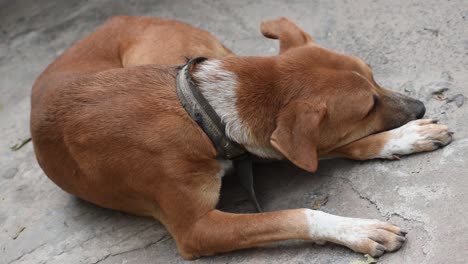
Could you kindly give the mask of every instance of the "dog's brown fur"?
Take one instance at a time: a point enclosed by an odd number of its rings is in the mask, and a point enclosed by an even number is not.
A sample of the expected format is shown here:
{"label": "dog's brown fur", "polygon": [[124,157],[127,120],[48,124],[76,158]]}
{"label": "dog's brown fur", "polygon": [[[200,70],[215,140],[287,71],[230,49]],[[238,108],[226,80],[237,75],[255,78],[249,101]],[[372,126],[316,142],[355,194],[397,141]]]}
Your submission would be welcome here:
{"label": "dog's brown fur", "polygon": [[[175,68],[161,65],[182,65],[187,58],[201,56],[220,59],[224,68],[238,76],[237,103],[239,115],[252,133],[251,146],[269,147],[280,153],[297,165],[309,171],[316,171],[319,156],[344,156],[357,159],[364,159],[376,156],[388,139],[386,134],[367,135],[397,127],[420,116],[422,104],[382,88],[373,80],[370,68],[358,58],[336,53],[313,44],[311,37],[285,18],[262,23],[262,33],[267,37],[281,39],[281,55],[272,57],[236,57],[208,32],[177,21],[152,18],[130,17],[118,17],[111,20],[65,52],[42,73],[34,85],[32,95],[31,130],[37,159],[47,175],[64,190],[98,205],[135,214],[155,217],[165,225],[176,241],[181,253],[186,259],[255,246],[286,239],[310,239],[309,228],[303,209],[257,214],[231,214],[215,210],[222,180],[216,175],[221,169],[212,143],[181,106],[175,91]],[[400,228],[387,224],[381,224],[388,232],[382,241],[389,250],[397,249],[402,244],[396,240]],[[346,245],[354,250],[377,255],[374,241],[352,244],[324,236],[323,239]],[[378,105],[374,106],[373,94],[378,98]]]}

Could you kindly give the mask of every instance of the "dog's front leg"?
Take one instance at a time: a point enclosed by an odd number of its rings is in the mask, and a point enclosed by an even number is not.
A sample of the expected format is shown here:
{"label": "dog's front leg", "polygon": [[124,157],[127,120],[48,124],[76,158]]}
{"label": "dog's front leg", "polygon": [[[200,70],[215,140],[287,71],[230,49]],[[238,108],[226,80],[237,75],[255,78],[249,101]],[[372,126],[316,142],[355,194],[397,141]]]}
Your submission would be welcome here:
{"label": "dog's front leg", "polygon": [[369,254],[373,256],[380,256],[386,251],[393,251],[399,249],[405,240],[404,233],[399,228],[388,223],[375,220],[341,217],[309,209],[296,209],[273,212],[253,214],[235,214],[212,210],[196,221],[187,229],[181,232],[172,232],[177,242],[179,249],[184,257],[189,259],[205,255],[209,255],[262,245],[282,240],[295,239],[332,242],[349,247],[355,251]]}
{"label": "dog's front leg", "polygon": [[335,150],[331,153],[331,156],[338,156],[345,157],[357,160],[363,160],[379,158],[386,159],[399,159],[399,155],[406,155],[419,152],[431,151],[442,147],[448,144],[452,141],[452,132],[449,132],[447,126],[439,124],[435,121],[430,119],[421,119],[412,121],[398,128],[369,136],[346,145]]}

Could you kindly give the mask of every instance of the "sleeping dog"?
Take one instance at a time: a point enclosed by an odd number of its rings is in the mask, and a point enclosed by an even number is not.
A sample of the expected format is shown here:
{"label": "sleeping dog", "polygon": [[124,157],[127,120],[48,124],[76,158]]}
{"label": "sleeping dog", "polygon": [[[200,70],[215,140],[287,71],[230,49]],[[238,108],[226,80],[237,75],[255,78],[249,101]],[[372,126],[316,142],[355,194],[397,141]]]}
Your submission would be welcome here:
{"label": "sleeping dog", "polygon": [[341,244],[355,251],[377,256],[399,249],[405,240],[405,232],[392,224],[376,220],[342,217],[306,208],[254,214],[233,214],[216,210],[223,175],[235,159],[248,153],[267,159],[286,159],[306,171],[315,172],[321,157],[345,157],[358,160],[379,158],[396,159],[401,155],[437,149],[449,143],[452,138],[447,126],[422,118],[426,110],[422,102],[381,87],[374,79],[371,68],[363,60],[318,46],[309,35],[288,19],[283,18],[262,22],[261,31],[264,36],[280,41],[280,55],[268,57],[237,57],[208,32],[177,21],[143,17],[115,17],[59,56],[37,79],[32,89],[31,129],[35,152],[40,165],[49,178],[64,190],[83,199],[101,206],[159,219],[172,235],[182,256],[188,259],[291,239],[298,239]]}

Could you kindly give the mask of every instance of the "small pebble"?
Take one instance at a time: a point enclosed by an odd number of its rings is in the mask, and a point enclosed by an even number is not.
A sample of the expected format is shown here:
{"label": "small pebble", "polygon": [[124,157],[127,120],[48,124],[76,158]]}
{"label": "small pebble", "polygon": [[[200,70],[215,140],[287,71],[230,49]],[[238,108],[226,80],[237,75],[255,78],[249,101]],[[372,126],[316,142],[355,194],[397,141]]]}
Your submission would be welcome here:
{"label": "small pebble", "polygon": [[311,199],[311,205],[312,209],[316,210],[319,209],[328,202],[328,195],[320,192],[313,192],[309,194],[309,196]]}
{"label": "small pebble", "polygon": [[454,102],[455,102],[455,103],[457,107],[461,107],[464,103],[464,101],[465,99],[463,94],[456,94],[458,95],[451,96],[451,97],[447,99],[447,103]]}

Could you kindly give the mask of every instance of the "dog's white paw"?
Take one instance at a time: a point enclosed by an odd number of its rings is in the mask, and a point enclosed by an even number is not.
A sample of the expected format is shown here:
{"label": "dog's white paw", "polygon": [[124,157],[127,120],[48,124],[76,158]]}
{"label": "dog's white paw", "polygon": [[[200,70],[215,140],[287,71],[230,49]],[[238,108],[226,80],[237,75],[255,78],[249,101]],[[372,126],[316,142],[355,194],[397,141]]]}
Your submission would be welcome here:
{"label": "dog's white paw", "polygon": [[377,220],[342,217],[325,213],[324,212],[306,209],[306,215],[309,227],[311,240],[318,240],[327,241],[343,245],[355,251],[370,255],[376,257],[380,256],[386,252],[398,250],[406,240],[405,236],[406,232],[401,230],[400,228],[389,223]]}
{"label": "dog's white paw", "polygon": [[440,148],[448,144],[452,141],[452,134],[454,133],[448,131],[448,127],[445,125],[437,124],[437,121],[429,119],[418,119],[410,122],[398,128],[388,131],[389,135],[389,138],[377,158],[394,159],[399,159],[399,155],[406,155],[419,152],[430,151]]}

